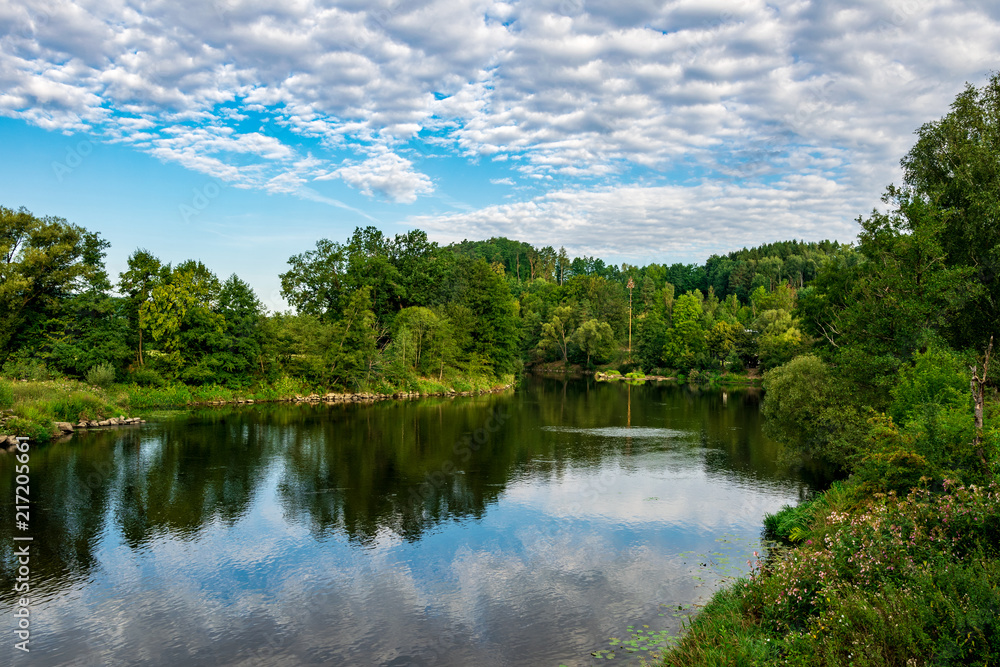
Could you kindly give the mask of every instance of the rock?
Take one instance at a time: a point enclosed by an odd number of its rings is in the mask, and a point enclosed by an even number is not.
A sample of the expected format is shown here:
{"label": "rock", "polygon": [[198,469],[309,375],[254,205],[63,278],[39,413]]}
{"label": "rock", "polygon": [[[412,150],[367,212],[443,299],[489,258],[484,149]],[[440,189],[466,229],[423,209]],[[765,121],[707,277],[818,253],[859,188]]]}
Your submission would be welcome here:
{"label": "rock", "polygon": [[76,426],[76,428],[86,428],[89,424],[85,421],[81,420]]}
{"label": "rock", "polygon": [[55,422],[55,426],[64,433],[70,433],[74,431],[74,428],[72,424],[68,422]]}
{"label": "rock", "polygon": [[110,425],[110,424],[109,420],[101,420],[97,422],[97,425],[102,427]]}
{"label": "rock", "polygon": [[98,421],[94,420],[90,420],[88,423],[89,428],[90,427],[96,427],[100,425]]}

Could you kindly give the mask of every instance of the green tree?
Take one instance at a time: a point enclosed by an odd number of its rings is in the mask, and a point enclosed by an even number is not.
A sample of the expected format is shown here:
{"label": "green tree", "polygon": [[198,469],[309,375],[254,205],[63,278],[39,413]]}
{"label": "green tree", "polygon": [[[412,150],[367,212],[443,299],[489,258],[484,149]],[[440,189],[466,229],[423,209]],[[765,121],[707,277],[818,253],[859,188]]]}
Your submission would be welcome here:
{"label": "green tree", "polygon": [[703,327],[703,308],[698,294],[690,293],[682,295],[676,299],[672,316],[673,326],[667,331],[663,355],[667,363],[677,368],[686,369],[703,367],[706,359],[706,339]]}
{"label": "green tree", "polygon": [[220,287],[218,280],[201,262],[189,261],[181,264],[171,271],[167,280],[152,289],[150,299],[140,306],[140,324],[160,347],[156,369],[176,378],[197,383],[211,382],[215,377],[216,369],[210,354],[224,344],[225,318],[215,311]]}
{"label": "green tree", "polygon": [[76,291],[64,297],[57,308],[44,323],[36,352],[51,368],[70,375],[85,377],[90,370],[98,366],[122,370],[131,356],[127,341],[127,320],[121,316],[121,300],[110,296],[111,285],[104,268],[105,249],[110,245],[94,236],[88,236],[84,241],[84,261],[96,269],[88,273]]}
{"label": "green tree", "polygon": [[903,159],[904,185],[898,197],[905,202],[921,202],[947,214],[947,232],[936,237],[941,251],[935,254],[950,267],[969,267],[977,284],[984,287],[961,303],[961,309],[951,321],[949,335],[958,347],[984,348],[989,337],[995,334],[1000,316],[1000,224],[1000,170],[997,165],[997,157],[1000,153],[1000,72],[994,72],[980,89],[970,84],[954,101],[948,114],[939,120],[928,123],[919,129],[917,142]]}
{"label": "green tree", "polygon": [[710,356],[719,362],[720,366],[724,366],[733,349],[737,330],[737,327],[724,321],[718,321],[706,335],[707,350]]}
{"label": "green tree", "polygon": [[666,321],[657,308],[648,313],[638,321],[636,340],[636,356],[642,368],[648,369],[658,368],[664,366],[664,350],[666,345],[668,325]]}
{"label": "green tree", "polygon": [[574,332],[571,339],[586,355],[589,368],[592,356],[602,361],[609,359],[615,352],[615,338],[610,326],[593,318],[582,323]]}
{"label": "green tree", "polygon": [[519,305],[511,295],[504,278],[491,268],[484,259],[471,262],[462,268],[467,279],[462,301],[472,314],[469,351],[476,357],[485,361],[496,374],[508,373],[513,370],[519,344],[520,330]]}
{"label": "green tree", "polygon": [[327,352],[333,345],[334,325],[321,319],[317,315],[283,313],[271,316],[268,321],[268,329],[279,366],[288,375],[298,378],[302,378],[313,384],[326,384],[331,381],[325,358]]}
{"label": "green tree", "polygon": [[797,355],[802,353],[807,349],[809,341],[802,331],[799,323],[788,310],[781,309],[765,310],[755,321],[753,325],[758,334],[758,354],[762,366],[767,369],[774,368],[788,362]]}
{"label": "green tree", "polygon": [[331,379],[343,386],[358,386],[369,381],[379,353],[378,342],[381,335],[372,306],[370,289],[365,286],[354,291],[350,297],[342,317],[333,327],[331,334],[331,346],[327,351],[325,357]]}
{"label": "green tree", "polygon": [[568,363],[568,350],[572,337],[573,323],[575,319],[573,308],[567,305],[554,308],[548,322],[542,323],[541,335],[538,347],[542,350],[554,350],[560,355],[564,363]]}
{"label": "green tree", "polygon": [[250,285],[234,274],[221,286],[218,297],[217,312],[224,318],[222,348],[214,351],[218,367],[218,380],[236,386],[247,384],[254,376],[265,377],[272,370],[270,361],[265,359],[265,351],[268,346],[265,322],[265,309]]}
{"label": "green tree", "polygon": [[317,316],[329,321],[336,319],[340,312],[345,294],[346,250],[341,244],[325,239],[320,239],[316,244],[316,249],[291,257],[288,261],[290,268],[287,272],[280,274],[281,294],[298,312]]}
{"label": "green tree", "polygon": [[0,320],[4,323],[0,330],[0,360],[16,350],[26,355],[37,349],[42,339],[46,321],[59,315],[68,297],[86,290],[92,285],[91,280],[104,271],[101,259],[107,243],[94,233],[55,217],[38,218],[22,207],[16,211],[0,206]]}
{"label": "green tree", "polygon": [[404,364],[424,373],[443,372],[444,365],[453,363],[457,354],[451,325],[447,318],[427,308],[421,307],[411,307],[400,311],[394,322],[392,340]]}
{"label": "green tree", "polygon": [[136,364],[144,366],[143,343],[143,328],[140,324],[139,312],[142,305],[150,299],[153,288],[162,281],[162,263],[146,249],[136,249],[128,259],[128,270],[119,274],[118,289],[124,297],[124,309],[129,325],[130,339],[134,344]]}

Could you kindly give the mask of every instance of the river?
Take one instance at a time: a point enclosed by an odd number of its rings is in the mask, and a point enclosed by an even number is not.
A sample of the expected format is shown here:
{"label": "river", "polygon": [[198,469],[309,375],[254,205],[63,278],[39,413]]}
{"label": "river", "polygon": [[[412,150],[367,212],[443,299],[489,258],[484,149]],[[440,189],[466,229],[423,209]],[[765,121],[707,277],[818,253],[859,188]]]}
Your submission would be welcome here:
{"label": "river", "polygon": [[729,578],[744,574],[760,535],[763,515],[808,495],[817,483],[778,464],[778,445],[762,436],[758,389],[724,390],[660,385],[641,386],[533,377],[515,391],[477,397],[337,405],[260,404],[165,414],[140,427],[86,433],[31,451],[30,582],[30,654],[15,650],[17,560],[14,543],[14,456],[0,457],[0,557],[0,610],[6,654],[14,665],[578,665],[607,664],[606,651],[615,649],[614,664],[636,661],[610,640],[679,629],[682,620]]}

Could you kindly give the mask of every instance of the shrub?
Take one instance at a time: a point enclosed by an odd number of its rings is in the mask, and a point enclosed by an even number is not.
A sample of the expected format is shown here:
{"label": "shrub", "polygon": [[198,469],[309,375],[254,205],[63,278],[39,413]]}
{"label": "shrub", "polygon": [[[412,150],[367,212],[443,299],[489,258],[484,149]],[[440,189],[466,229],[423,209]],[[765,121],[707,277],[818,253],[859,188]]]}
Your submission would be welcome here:
{"label": "shrub", "polygon": [[42,422],[33,419],[22,417],[14,417],[6,423],[5,429],[18,436],[28,437],[41,442],[48,442],[51,438],[51,426],[45,425],[50,423],[48,419]]}
{"label": "shrub", "polygon": [[107,387],[115,380],[115,368],[109,363],[103,363],[93,366],[86,374],[86,380],[89,384],[101,387]]}
{"label": "shrub", "polygon": [[847,468],[868,433],[868,427],[852,400],[849,391],[839,383],[827,364],[814,355],[799,356],[790,362],[765,374],[763,384],[765,395],[762,410],[765,417],[764,433],[787,446],[791,452],[815,459],[838,468]]}
{"label": "shrub", "polygon": [[143,367],[131,371],[129,375],[129,381],[137,385],[142,386],[163,387],[166,383],[162,375],[155,370],[147,367]]}
{"label": "shrub", "polygon": [[38,381],[51,379],[55,376],[48,369],[46,365],[43,361],[36,359],[23,357],[9,360],[3,366],[3,371],[6,376],[16,379]]}

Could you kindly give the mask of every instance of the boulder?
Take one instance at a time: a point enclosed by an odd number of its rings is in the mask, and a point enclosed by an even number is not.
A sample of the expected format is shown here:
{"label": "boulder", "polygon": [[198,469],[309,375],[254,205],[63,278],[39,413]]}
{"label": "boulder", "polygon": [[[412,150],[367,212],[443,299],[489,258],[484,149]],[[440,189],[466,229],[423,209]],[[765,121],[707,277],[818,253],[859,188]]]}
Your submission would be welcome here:
{"label": "boulder", "polygon": [[71,433],[75,430],[72,424],[68,422],[55,422],[55,426],[63,433]]}

